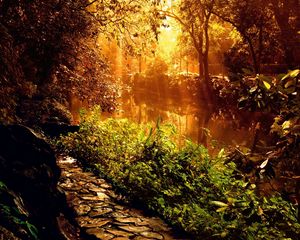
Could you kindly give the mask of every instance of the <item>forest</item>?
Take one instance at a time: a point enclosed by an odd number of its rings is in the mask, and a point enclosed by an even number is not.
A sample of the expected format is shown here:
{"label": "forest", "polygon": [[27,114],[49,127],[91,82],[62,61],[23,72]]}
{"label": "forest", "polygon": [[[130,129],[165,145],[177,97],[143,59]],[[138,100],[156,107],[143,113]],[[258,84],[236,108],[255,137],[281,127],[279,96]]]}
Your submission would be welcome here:
{"label": "forest", "polygon": [[300,239],[300,4],[298,0],[57,0],[0,0],[0,239],[44,240],[135,239],[239,239],[243,240],[270,239]]}

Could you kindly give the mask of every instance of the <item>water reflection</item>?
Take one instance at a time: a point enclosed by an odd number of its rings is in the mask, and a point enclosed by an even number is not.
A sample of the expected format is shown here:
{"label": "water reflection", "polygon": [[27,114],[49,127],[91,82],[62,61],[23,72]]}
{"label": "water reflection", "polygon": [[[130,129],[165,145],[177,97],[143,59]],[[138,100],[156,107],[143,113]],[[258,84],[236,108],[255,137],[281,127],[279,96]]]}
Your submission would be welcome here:
{"label": "water reflection", "polygon": [[139,123],[156,122],[159,117],[165,122],[174,124],[177,128],[177,131],[196,142],[204,144],[209,143],[214,139],[219,145],[242,145],[251,146],[253,137],[252,122],[247,120],[247,124],[241,124],[242,120],[232,117],[225,117],[222,115],[217,115],[211,111],[212,107],[201,98],[198,93],[190,90],[192,86],[181,84],[175,88],[162,82],[152,82],[146,86],[143,82],[136,83],[122,92],[119,102],[120,106],[118,111],[111,115],[106,113],[106,116],[110,116],[118,118],[127,118]]}

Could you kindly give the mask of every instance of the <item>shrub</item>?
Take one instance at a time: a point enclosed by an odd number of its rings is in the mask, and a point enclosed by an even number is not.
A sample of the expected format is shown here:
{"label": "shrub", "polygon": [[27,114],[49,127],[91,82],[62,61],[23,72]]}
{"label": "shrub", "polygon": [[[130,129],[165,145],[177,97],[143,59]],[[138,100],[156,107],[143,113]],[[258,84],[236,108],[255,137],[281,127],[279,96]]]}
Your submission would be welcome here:
{"label": "shrub", "polygon": [[300,226],[297,220],[295,207],[277,196],[266,199],[256,195],[256,185],[238,179],[242,177],[237,173],[234,163],[224,165],[224,153],[222,149],[216,158],[211,158],[204,147],[187,140],[184,146],[179,147],[175,142],[177,136],[173,127],[169,125],[162,125],[158,122],[154,128],[149,126],[135,124],[124,119],[120,120],[111,119],[101,122],[97,114],[91,114],[83,120],[79,132],[70,134],[58,140],[57,145],[74,157],[84,162],[108,178],[132,200],[136,200],[162,216],[170,223],[179,227],[192,235],[194,239],[218,239],[222,238],[231,239],[296,239],[300,231]]}

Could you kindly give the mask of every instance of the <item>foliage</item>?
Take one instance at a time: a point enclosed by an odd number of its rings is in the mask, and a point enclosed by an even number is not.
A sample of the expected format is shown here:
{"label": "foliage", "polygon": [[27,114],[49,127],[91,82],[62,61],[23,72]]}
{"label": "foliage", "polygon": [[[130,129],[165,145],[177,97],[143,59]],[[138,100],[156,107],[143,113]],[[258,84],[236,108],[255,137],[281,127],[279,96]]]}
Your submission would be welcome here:
{"label": "foliage", "polygon": [[[52,98],[66,106],[71,96],[75,96],[89,105],[100,104],[103,110],[114,110],[116,94],[114,90],[113,81],[108,66],[100,52],[98,38],[100,32],[110,38],[120,38],[120,34],[129,37],[138,36],[139,32],[136,23],[141,20],[135,16],[147,17],[145,13],[140,15],[142,2],[148,2],[139,0],[129,1],[105,1],[73,0],[62,1],[50,0],[35,0],[31,1],[21,0],[2,0],[0,4],[0,48],[1,52],[0,61],[0,78],[1,90],[0,105],[1,121],[9,122],[16,121],[17,107],[23,104],[23,100],[42,100],[46,98]],[[146,24],[151,30],[151,22]]]}
{"label": "foliage", "polygon": [[[285,1],[273,0],[262,1],[254,0],[218,0],[216,9],[215,7],[213,13],[224,21],[230,23],[239,33],[243,39],[242,44],[235,45],[234,48],[241,46],[241,57],[243,57],[244,50],[246,50],[251,60],[251,66],[256,73],[261,73],[261,64],[266,63],[275,63],[286,64],[289,68],[293,67],[293,68],[297,67],[296,51],[297,33],[299,17],[294,11],[299,8],[299,4],[297,1],[289,0]],[[247,45],[246,49],[242,46]]]}
{"label": "foliage", "polygon": [[170,223],[178,226],[192,235],[194,239],[289,239],[296,239],[300,232],[300,227],[296,217],[296,211],[294,206],[276,196],[269,198],[258,197],[255,192],[255,185],[238,179],[241,175],[236,171],[233,162],[224,167],[224,150],[221,150],[217,157],[211,158],[204,147],[187,140],[184,146],[180,148],[175,143],[176,134],[173,127],[169,125],[161,125],[159,119],[155,127],[149,127],[132,123],[125,119],[121,120],[109,119],[103,122],[99,121],[99,109],[92,114],[86,116],[81,125],[79,132],[70,134],[58,140],[57,146],[92,168],[97,170],[112,181],[127,196],[142,203],[152,210],[160,214]]}
{"label": "foliage", "polygon": [[38,235],[38,231],[36,227],[29,222],[28,214],[24,209],[22,204],[22,200],[18,198],[15,194],[8,189],[4,182],[0,181],[0,224],[4,224],[7,225],[6,228],[13,232],[17,236],[23,239],[28,239],[37,240],[39,239]]}
{"label": "foliage", "polygon": [[249,159],[253,158],[260,177],[265,175],[275,177],[282,187],[279,190],[290,198],[293,198],[293,201],[298,202],[300,198],[300,187],[299,174],[300,170],[299,155],[299,140],[300,130],[299,126],[300,106],[299,92],[300,86],[299,82],[300,74],[300,70],[296,69],[286,74],[282,74],[275,77],[270,76],[258,75],[254,77],[251,75],[246,76],[239,80],[231,83],[235,91],[235,96],[239,96],[239,107],[245,109],[258,112],[264,111],[272,115],[274,119],[270,127],[270,132],[273,136],[273,146],[267,146],[267,150],[261,149],[258,156],[248,156]]}
{"label": "foliage", "polygon": [[161,58],[160,57],[156,57],[148,68],[147,67],[146,74],[147,76],[155,78],[156,77],[162,76],[167,74],[168,70],[168,66],[166,62]]}

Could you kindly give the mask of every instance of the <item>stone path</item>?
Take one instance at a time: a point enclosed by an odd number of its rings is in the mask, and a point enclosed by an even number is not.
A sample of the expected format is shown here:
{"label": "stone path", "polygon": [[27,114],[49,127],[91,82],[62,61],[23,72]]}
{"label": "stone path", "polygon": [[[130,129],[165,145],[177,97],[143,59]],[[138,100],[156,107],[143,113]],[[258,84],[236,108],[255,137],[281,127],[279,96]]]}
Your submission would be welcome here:
{"label": "stone path", "polygon": [[131,239],[138,240],[161,239],[171,240],[172,239],[188,239],[186,238],[180,238],[173,233],[171,229],[160,218],[146,216],[142,211],[118,204],[120,197],[113,192],[111,185],[102,179],[89,172],[83,172],[75,160],[69,157],[61,157],[57,163],[62,168],[62,173],[59,185],[64,191],[67,197],[68,205],[75,210],[76,216],[76,221],[80,227],[81,235],[86,236],[87,239],[116,240],[122,240]]}

